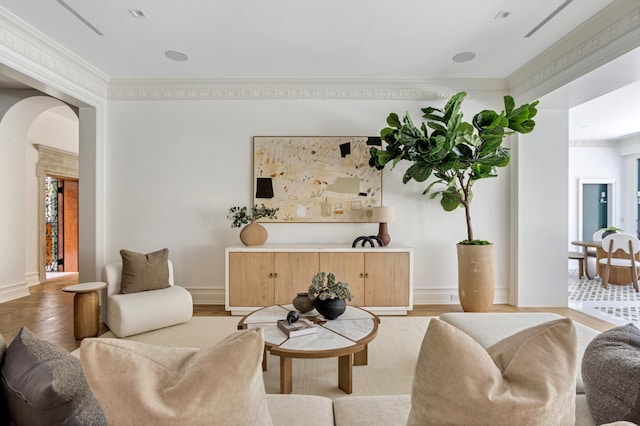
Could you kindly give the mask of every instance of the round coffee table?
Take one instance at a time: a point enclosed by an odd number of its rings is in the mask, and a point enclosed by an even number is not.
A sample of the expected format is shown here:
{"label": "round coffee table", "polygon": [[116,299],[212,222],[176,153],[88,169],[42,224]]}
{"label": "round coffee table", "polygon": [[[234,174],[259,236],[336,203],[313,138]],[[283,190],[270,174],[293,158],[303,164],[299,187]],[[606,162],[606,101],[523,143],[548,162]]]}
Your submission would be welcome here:
{"label": "round coffee table", "polygon": [[289,338],[276,325],[278,320],[285,319],[288,312],[295,309],[292,304],[287,305],[274,305],[257,310],[243,317],[238,324],[238,329],[257,328],[263,328],[265,339],[265,353],[263,359],[263,370],[266,370],[266,358],[267,352],[280,357],[280,393],[287,394],[292,392],[292,358],[338,358],[338,387],[346,393],[352,393],[352,365],[368,365],[368,344],[376,337],[379,322],[379,318],[370,312],[360,308],[348,306],[345,312],[337,320],[326,320],[314,310],[308,313],[301,314],[301,318],[309,320],[318,326],[317,332],[312,334]]}
{"label": "round coffee table", "polygon": [[88,282],[69,286],[62,288],[62,291],[75,293],[74,298],[74,337],[78,340],[88,337],[94,337],[98,334],[99,328],[99,296],[98,291],[107,287],[107,282]]}

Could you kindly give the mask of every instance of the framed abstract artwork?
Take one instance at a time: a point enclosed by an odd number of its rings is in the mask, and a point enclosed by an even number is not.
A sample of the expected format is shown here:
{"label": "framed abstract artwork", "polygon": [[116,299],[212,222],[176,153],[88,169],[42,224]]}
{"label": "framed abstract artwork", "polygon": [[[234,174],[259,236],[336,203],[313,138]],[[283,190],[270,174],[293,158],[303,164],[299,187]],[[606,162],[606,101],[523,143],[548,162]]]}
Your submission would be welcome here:
{"label": "framed abstract artwork", "polygon": [[253,138],[254,203],[279,208],[277,222],[371,222],[371,207],[382,206],[382,172],[369,166],[370,148],[381,145],[381,139],[377,137],[358,136],[352,137],[321,137],[257,136]]}

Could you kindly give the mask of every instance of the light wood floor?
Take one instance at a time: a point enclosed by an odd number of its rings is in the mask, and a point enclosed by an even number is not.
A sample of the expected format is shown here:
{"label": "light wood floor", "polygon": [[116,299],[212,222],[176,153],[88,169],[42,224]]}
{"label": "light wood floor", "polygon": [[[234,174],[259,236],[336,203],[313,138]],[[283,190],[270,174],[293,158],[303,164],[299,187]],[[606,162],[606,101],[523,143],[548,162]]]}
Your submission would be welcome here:
{"label": "light wood floor", "polygon": [[[31,287],[29,296],[0,304],[0,333],[8,343],[14,338],[22,326],[25,326],[37,335],[70,351],[77,349],[81,343],[73,337],[73,293],[62,292],[61,288],[78,282],[78,274],[70,275],[50,280],[42,284]],[[614,327],[614,325],[569,308],[518,308],[508,305],[495,305],[493,311],[498,312],[553,312],[570,318],[598,330],[603,331]],[[437,316],[446,312],[462,312],[460,305],[415,305],[409,316]],[[194,316],[229,316],[222,305],[194,305]],[[109,329],[101,323],[99,334],[105,333]]]}

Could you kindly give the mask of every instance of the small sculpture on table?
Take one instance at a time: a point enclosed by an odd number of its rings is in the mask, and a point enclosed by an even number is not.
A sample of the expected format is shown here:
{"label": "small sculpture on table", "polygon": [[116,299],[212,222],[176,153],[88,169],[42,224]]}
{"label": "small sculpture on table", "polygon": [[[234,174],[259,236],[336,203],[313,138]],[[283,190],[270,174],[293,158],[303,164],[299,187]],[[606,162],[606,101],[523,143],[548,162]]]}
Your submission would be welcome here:
{"label": "small sculpture on table", "polygon": [[379,246],[383,246],[384,244],[380,237],[373,235],[375,236],[362,236],[358,237],[353,241],[352,246],[352,247],[356,247],[359,242],[361,242],[361,246],[363,247],[368,243],[371,247],[375,247],[375,242],[377,242]]}

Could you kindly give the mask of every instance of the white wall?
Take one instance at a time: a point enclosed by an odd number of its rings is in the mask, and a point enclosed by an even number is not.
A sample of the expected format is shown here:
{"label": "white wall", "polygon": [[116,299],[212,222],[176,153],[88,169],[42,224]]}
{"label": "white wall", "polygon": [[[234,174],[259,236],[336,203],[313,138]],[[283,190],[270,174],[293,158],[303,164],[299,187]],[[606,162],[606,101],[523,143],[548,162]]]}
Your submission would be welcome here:
{"label": "white wall", "polygon": [[568,207],[566,187],[568,156],[568,111],[541,108],[536,118],[536,127],[533,133],[521,136],[516,149],[516,158],[515,193],[518,218],[515,224],[514,258],[518,288],[513,301],[518,306],[524,307],[547,306],[567,306],[567,286],[566,247]]}
{"label": "white wall", "polygon": [[[145,252],[168,247],[175,266],[177,283],[188,288],[208,289],[219,297],[224,286],[224,248],[239,243],[239,229],[232,229],[226,215],[230,206],[252,203],[252,137],[268,135],[378,135],[391,111],[401,114],[408,110],[416,122],[421,117],[420,108],[429,105],[443,106],[445,102],[292,100],[272,101],[159,101],[109,101],[108,108],[105,184],[106,198],[105,257],[107,262],[120,260],[119,250],[123,248]],[[421,195],[425,185],[414,183],[403,185],[401,179],[405,166],[400,165],[394,171],[386,170],[383,177],[383,204],[396,206],[396,222],[389,225],[393,243],[414,247],[415,303],[444,303],[452,301],[451,295],[457,295],[456,243],[466,237],[463,209],[449,213],[442,211],[438,201]],[[510,170],[501,168],[500,178],[481,181],[475,186],[472,216],[476,238],[492,240],[496,245],[496,294],[507,302],[509,287],[509,240],[510,200],[509,194]],[[322,244],[350,244],[356,236],[376,234],[377,224],[266,224],[271,244],[317,243]],[[502,98],[494,95],[490,106],[488,100],[466,99],[464,106],[467,121],[480,109],[502,107]]]}
{"label": "white wall", "polygon": [[[619,153],[618,144],[614,142],[605,143],[599,142],[590,142],[588,143],[572,143],[569,148],[569,175],[568,182],[569,204],[569,231],[568,238],[569,250],[576,250],[576,246],[571,246],[570,241],[580,240],[579,217],[579,179],[602,179],[615,181],[615,191],[616,217],[610,218],[609,225],[619,227],[626,230],[625,219],[621,210],[622,160]],[[582,239],[589,240],[591,236],[583,236]]]}
{"label": "white wall", "polygon": [[620,140],[619,153],[622,159],[622,168],[621,175],[622,184],[620,187],[620,198],[621,202],[620,213],[624,221],[624,231],[635,235],[638,231],[637,223],[638,215],[638,192],[640,188],[638,188],[638,159],[640,159],[640,135],[636,134],[630,135]]}

